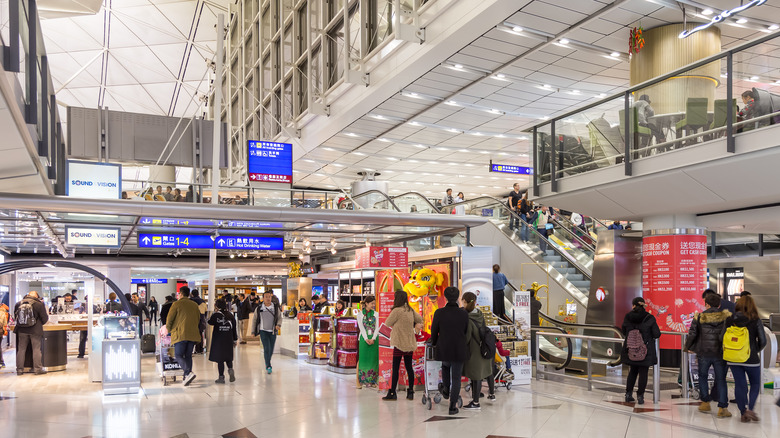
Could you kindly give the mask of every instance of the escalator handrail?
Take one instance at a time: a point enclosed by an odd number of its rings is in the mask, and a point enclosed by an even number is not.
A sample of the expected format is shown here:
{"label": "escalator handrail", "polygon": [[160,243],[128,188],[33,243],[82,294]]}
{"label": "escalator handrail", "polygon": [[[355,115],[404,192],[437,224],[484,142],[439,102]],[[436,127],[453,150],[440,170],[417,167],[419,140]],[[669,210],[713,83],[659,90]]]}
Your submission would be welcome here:
{"label": "escalator handrail", "polygon": [[[584,324],[563,322],[552,318],[540,311],[539,314],[543,319],[560,327],[561,326],[573,328],[592,329],[599,330],[608,330],[612,331],[618,335],[615,339],[626,339],[621,329],[615,326],[610,325],[592,324]],[[607,362],[609,366],[619,366],[622,362],[622,354],[618,358],[611,362]]]}
{"label": "escalator handrail", "polygon": [[[381,191],[377,190],[368,190],[357,195],[351,196],[351,199],[345,199],[338,203],[339,210],[343,203],[349,200],[353,201],[357,198],[369,195],[370,194],[379,194],[385,197],[385,198],[396,211],[401,212],[401,211],[395,204],[391,198],[385,193]],[[353,208],[354,211],[354,205]],[[381,202],[383,201],[378,201]]]}
{"label": "escalator handrail", "polygon": [[[573,348],[571,338],[566,338],[567,346],[567,357],[565,361],[561,364],[556,366],[556,370],[560,370],[566,368],[570,364],[573,357]],[[565,330],[559,327],[551,327],[531,326],[532,336],[536,336],[532,332],[543,330],[545,331],[549,329],[560,331],[562,334],[566,334]],[[537,348],[542,349],[537,339]],[[532,359],[536,359],[533,356]]]}
{"label": "escalator handrail", "polygon": [[440,209],[435,206],[426,196],[418,192],[411,191],[390,197],[393,199],[396,199],[405,196],[411,195],[415,195],[423,199],[428,205],[435,213],[439,214],[441,213]]}
{"label": "escalator handrail", "polygon": [[562,216],[555,214],[549,219],[553,222],[559,225],[558,229],[565,230],[570,234],[582,245],[588,250],[595,254],[595,248],[590,244],[586,242],[579,236],[570,229],[566,227],[562,224],[558,218]]}

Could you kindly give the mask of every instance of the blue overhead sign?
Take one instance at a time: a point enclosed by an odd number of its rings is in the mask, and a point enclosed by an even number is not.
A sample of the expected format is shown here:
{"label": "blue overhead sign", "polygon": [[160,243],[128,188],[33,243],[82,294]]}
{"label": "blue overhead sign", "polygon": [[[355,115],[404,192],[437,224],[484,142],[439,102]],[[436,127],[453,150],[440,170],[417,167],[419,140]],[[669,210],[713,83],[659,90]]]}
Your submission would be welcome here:
{"label": "blue overhead sign", "polygon": [[131,279],[131,283],[134,284],[167,284],[168,280],[167,279],[145,278],[133,278],[135,279]]}
{"label": "blue overhead sign", "polygon": [[214,249],[214,242],[212,237],[208,235],[186,234],[175,234],[139,233],[138,238],[138,246],[141,248],[156,248],[175,249],[179,248],[202,249]]}
{"label": "blue overhead sign", "polygon": [[189,219],[167,218],[146,217],[142,217],[139,221],[139,225],[156,226],[181,226],[210,227],[219,225],[219,221],[199,219]]}
{"label": "blue overhead sign", "polygon": [[247,170],[249,181],[254,182],[292,183],[292,161],[293,155],[292,148],[292,144],[250,140],[248,140],[248,151]]}
{"label": "blue overhead sign", "polygon": [[490,172],[510,173],[513,174],[529,175],[533,174],[533,169],[530,167],[510,165],[498,164],[491,164]]}
{"label": "blue overhead sign", "polygon": [[251,221],[228,221],[228,227],[233,228],[279,228],[284,227],[282,223],[263,222]]}
{"label": "blue overhead sign", "polygon": [[245,250],[284,250],[284,240],[280,237],[254,237],[232,236],[218,236],[215,242],[216,249]]}

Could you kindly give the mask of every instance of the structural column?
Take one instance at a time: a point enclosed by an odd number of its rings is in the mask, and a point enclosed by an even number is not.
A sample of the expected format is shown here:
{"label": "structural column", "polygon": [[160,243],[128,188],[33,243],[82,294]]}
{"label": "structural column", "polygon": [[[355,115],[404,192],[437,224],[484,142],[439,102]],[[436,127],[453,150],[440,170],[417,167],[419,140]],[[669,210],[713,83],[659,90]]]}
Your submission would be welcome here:
{"label": "structural column", "polygon": [[[647,310],[655,316],[661,331],[687,332],[695,314],[704,310],[701,294],[706,287],[707,261],[707,244],[706,229],[697,226],[693,215],[645,217],[642,250],[642,288]],[[661,366],[678,366],[681,345],[680,337],[670,336],[661,336]]]}

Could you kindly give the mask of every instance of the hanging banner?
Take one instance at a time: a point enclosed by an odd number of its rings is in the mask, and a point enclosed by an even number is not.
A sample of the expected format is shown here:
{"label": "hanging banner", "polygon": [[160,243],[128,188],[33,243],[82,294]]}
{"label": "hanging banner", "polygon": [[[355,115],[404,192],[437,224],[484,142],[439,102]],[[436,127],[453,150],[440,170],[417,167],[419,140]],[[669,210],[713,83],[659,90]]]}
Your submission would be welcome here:
{"label": "hanging banner", "polygon": [[514,384],[531,384],[531,353],[530,349],[531,325],[531,308],[530,304],[531,300],[529,291],[515,291],[513,301],[513,310],[515,322],[516,337],[519,341],[515,342],[514,354],[510,358],[512,369],[515,375]]}
{"label": "hanging banner", "polygon": [[[643,273],[643,294],[648,311],[655,316],[661,331],[687,332],[695,313],[705,310],[700,295],[706,287],[707,265],[707,244],[705,235],[668,235],[664,236],[644,236],[642,249],[643,259],[642,265]],[[676,336],[663,336],[660,341],[660,347],[664,349],[680,349],[680,338]]]}
{"label": "hanging banner", "polygon": [[[379,347],[379,358],[378,389],[387,391],[391,385],[393,353],[393,347],[388,343],[392,329],[383,324],[392,310],[395,290],[401,290],[409,280],[409,273],[407,269],[377,271],[376,276],[377,309],[378,315],[377,325],[380,333],[378,337]],[[424,380],[424,368],[422,359],[424,355],[424,349],[418,348],[413,355],[413,366],[415,373],[415,385],[421,385]],[[399,385],[407,385],[408,381],[404,367],[402,365],[399,378]]]}

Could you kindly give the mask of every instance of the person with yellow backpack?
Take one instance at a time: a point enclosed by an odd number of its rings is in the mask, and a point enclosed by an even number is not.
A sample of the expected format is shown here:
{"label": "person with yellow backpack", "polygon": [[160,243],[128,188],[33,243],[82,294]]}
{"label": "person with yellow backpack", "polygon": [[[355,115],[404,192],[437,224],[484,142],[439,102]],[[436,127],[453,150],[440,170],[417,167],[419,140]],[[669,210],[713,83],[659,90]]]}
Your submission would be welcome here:
{"label": "person with yellow backpack", "polygon": [[[767,344],[764,328],[758,314],[757,308],[754,301],[750,295],[744,295],[736,301],[735,314],[726,320],[726,328],[723,340],[723,357],[730,367],[734,378],[736,402],[741,414],[741,422],[760,421],[753,410],[761,388],[761,366],[759,353]],[[748,380],[750,384],[750,389],[748,394]]]}

